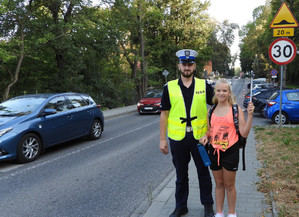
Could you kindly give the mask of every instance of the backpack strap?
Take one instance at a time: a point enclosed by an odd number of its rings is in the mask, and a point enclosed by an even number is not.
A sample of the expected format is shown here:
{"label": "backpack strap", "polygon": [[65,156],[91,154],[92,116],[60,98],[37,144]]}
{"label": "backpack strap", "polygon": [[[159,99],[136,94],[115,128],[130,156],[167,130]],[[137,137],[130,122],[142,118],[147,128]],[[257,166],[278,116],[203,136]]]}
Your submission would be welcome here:
{"label": "backpack strap", "polygon": [[[241,136],[239,130],[238,115],[239,114],[238,110],[238,106],[237,104],[233,104],[232,108],[233,107],[232,111],[233,109],[233,115],[234,123],[236,130],[237,133],[239,137],[239,140]],[[245,170],[245,147],[243,147],[242,150],[242,158],[243,170]]]}
{"label": "backpack strap", "polygon": [[211,126],[211,118],[212,114],[215,109],[217,105],[218,104],[215,104],[211,106],[208,113],[208,118],[210,126]]}
{"label": "backpack strap", "polygon": [[237,104],[233,104],[232,106],[233,110],[232,108],[233,115],[233,119],[236,131],[238,135],[240,134],[239,131],[238,115],[239,114],[238,110],[238,106]]}

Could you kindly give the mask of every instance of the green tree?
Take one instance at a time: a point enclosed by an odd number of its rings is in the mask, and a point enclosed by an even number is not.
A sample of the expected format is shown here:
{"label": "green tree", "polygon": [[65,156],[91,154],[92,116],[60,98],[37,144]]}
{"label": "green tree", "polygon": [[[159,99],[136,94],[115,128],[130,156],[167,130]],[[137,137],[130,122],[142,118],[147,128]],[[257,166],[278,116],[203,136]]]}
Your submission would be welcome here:
{"label": "green tree", "polygon": [[34,5],[32,0],[28,2],[17,0],[15,1],[1,0],[0,9],[0,37],[3,39],[0,45],[0,72],[1,76],[2,95],[3,100],[6,100],[9,96],[10,91],[12,87],[18,82],[21,68],[24,59],[26,55],[30,54],[30,49],[26,43],[26,39],[27,25],[30,20],[30,17],[32,13],[38,5]]}
{"label": "green tree", "polygon": [[234,73],[233,67],[236,60],[236,56],[231,56],[230,46],[231,46],[235,38],[234,33],[234,31],[238,28],[239,28],[237,24],[233,23],[230,23],[226,20],[219,24],[217,25],[213,33],[210,37],[209,42],[209,46],[212,47],[213,51],[212,58],[213,67],[213,71],[218,72],[223,75],[228,75],[232,76]]}

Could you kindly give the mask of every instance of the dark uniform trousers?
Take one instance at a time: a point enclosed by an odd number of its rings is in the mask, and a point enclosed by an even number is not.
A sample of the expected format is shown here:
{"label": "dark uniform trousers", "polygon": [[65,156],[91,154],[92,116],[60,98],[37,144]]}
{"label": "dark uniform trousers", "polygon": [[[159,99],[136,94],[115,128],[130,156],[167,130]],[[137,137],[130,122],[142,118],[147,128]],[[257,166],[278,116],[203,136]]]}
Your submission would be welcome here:
{"label": "dark uniform trousers", "polygon": [[189,164],[192,155],[195,165],[197,169],[199,185],[201,204],[213,204],[212,189],[212,185],[211,178],[208,167],[205,166],[202,160],[197,148],[198,140],[194,139],[193,132],[187,132],[185,137],[182,141],[177,141],[170,139],[170,145],[172,156],[172,160],[174,165],[176,169],[177,178],[176,183],[176,191],[175,195],[176,203],[176,208],[180,209],[187,208],[187,203],[189,192],[188,164]]}

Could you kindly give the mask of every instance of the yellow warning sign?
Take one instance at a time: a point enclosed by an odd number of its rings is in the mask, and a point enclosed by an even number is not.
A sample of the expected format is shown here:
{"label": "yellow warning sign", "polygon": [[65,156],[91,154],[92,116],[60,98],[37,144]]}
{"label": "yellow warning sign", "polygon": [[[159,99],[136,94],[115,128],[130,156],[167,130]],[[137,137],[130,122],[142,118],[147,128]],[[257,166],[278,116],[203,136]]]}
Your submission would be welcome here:
{"label": "yellow warning sign", "polygon": [[298,27],[298,23],[290,10],[286,4],[287,3],[282,3],[282,4],[279,10],[275,16],[271,24],[270,23],[270,28],[293,28]]}
{"label": "yellow warning sign", "polygon": [[276,37],[289,37],[294,36],[294,28],[280,28],[278,29],[273,29],[273,36]]}

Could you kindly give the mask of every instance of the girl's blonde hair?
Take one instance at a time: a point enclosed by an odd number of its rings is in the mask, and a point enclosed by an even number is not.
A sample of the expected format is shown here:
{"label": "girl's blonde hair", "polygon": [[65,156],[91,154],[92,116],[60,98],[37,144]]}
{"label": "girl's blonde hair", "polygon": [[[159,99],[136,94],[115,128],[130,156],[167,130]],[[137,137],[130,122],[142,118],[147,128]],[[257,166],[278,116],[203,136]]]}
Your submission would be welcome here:
{"label": "girl's blonde hair", "polygon": [[217,104],[218,103],[218,99],[216,97],[216,89],[217,85],[221,84],[225,84],[227,85],[229,90],[230,96],[228,99],[229,104],[231,105],[235,104],[236,100],[236,98],[234,94],[232,92],[230,83],[226,79],[222,78],[223,79],[220,79],[216,82],[214,90],[214,95],[212,100],[213,104]]}

